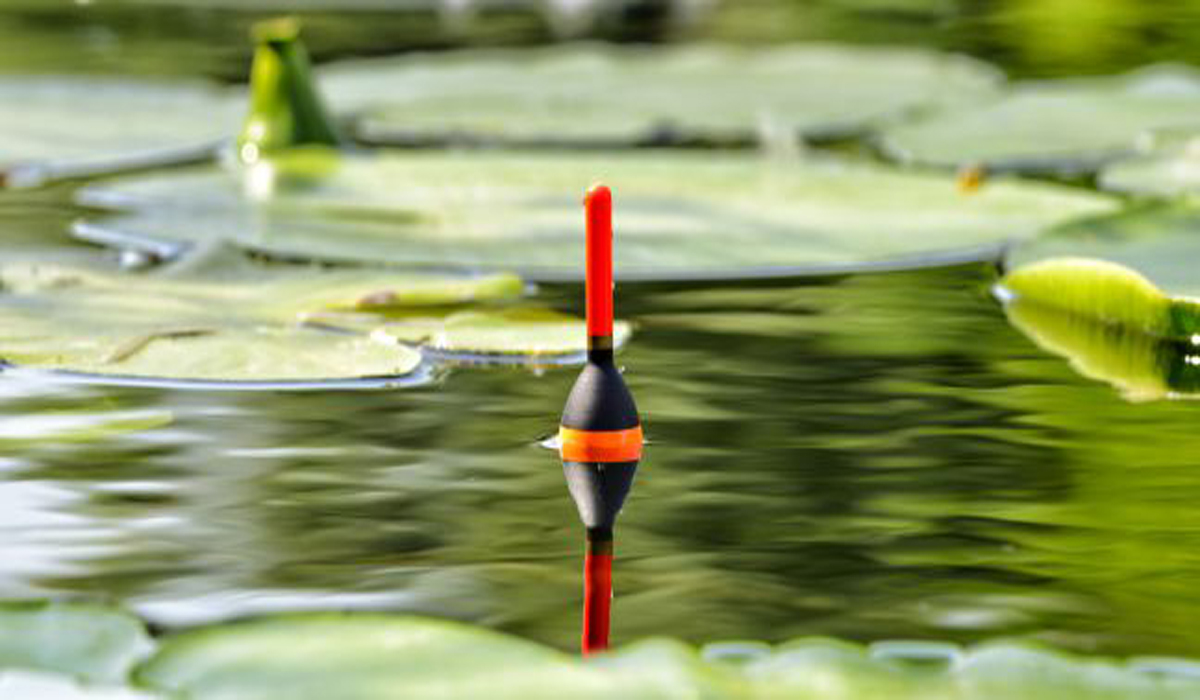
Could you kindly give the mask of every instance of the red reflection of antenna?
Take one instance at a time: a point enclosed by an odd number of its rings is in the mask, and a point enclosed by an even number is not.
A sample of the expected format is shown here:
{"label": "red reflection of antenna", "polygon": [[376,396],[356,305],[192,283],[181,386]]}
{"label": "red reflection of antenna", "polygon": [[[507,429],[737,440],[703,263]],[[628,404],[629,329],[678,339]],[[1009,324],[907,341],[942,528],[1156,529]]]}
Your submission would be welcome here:
{"label": "red reflection of antenna", "polygon": [[[610,540],[607,547],[598,547],[599,543],[590,543],[584,565],[584,612],[582,642],[582,650],[585,655],[608,649],[610,622],[610,609],[612,597],[612,581],[611,577],[612,553]],[[596,551],[604,549],[608,551]]]}

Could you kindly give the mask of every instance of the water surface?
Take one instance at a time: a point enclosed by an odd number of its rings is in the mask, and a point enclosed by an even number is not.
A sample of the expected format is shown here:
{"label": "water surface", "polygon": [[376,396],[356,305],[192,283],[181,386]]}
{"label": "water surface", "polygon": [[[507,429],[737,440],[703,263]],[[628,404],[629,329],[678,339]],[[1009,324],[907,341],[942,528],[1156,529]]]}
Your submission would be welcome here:
{"label": "water surface", "polygon": [[[987,290],[996,273],[989,264],[948,269],[746,287],[623,287],[617,312],[638,324],[634,339],[620,357],[652,441],[619,529],[614,639],[666,634],[697,640],[833,635],[864,640],[901,637],[976,640],[1002,635],[1033,636],[1075,649],[1116,653],[1200,654],[1200,516],[1194,402],[1127,403],[1111,388],[1083,379],[1011,328]],[[407,610],[471,620],[571,649],[577,638],[581,533],[554,454],[536,444],[551,433],[576,370],[461,367],[423,388],[374,392],[225,393],[54,385],[15,379],[0,382],[0,434],[6,421],[52,420],[66,412],[170,411],[170,424],[96,442],[45,440],[6,445],[0,463],[1,595],[93,596],[125,603],[167,628],[269,611],[319,607]],[[578,311],[579,288],[544,287],[541,296],[562,310]]]}

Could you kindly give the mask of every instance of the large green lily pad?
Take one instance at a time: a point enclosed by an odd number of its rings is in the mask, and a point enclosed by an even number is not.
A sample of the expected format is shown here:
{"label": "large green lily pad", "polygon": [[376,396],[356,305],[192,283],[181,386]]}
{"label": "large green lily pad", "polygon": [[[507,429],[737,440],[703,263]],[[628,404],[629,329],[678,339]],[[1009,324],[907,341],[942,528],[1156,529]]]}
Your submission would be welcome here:
{"label": "large green lily pad", "polygon": [[514,698],[553,697],[603,698],[618,696],[617,685],[598,672],[575,663],[570,657],[539,645],[460,624],[422,619],[368,615],[317,614],[292,616],[201,630],[168,639],[156,656],[137,673],[141,683],[201,700],[208,698],[362,698]]}
{"label": "large green lily pad", "polygon": [[240,382],[303,386],[312,382],[364,378],[396,378],[409,374],[419,365],[420,353],[406,347],[389,346],[360,335],[331,332],[301,325],[302,313],[327,309],[382,309],[451,304],[474,299],[519,296],[523,284],[514,276],[500,275],[470,279],[455,276],[351,270],[328,271],[300,266],[271,267],[247,263],[135,275],[84,267],[17,265],[0,268],[0,358],[24,368],[60,370],[112,378],[130,377],[195,381]]}
{"label": "large green lily pad", "polygon": [[143,624],[137,618],[118,610],[95,605],[33,601],[0,603],[0,669],[15,668],[58,672],[92,682],[117,682],[123,680],[133,664],[150,651],[152,645]]}
{"label": "large green lily pad", "polygon": [[1200,270],[1195,263],[1200,257],[1200,208],[1184,203],[1135,207],[1117,214],[1072,222],[1042,236],[1013,247],[1008,256],[1008,266],[1014,269],[1042,260],[1065,257],[1091,258],[1117,263],[1135,271],[1168,296],[1181,297],[1200,297]]}
{"label": "large green lily pad", "polygon": [[284,159],[239,173],[213,168],[126,178],[88,188],[80,196],[84,203],[127,210],[125,215],[87,221],[76,230],[89,239],[121,245],[161,248],[164,243],[225,239],[255,250],[287,256],[338,261],[358,260],[513,269],[535,279],[579,279],[583,268],[582,193],[594,180],[604,180],[615,189],[616,267],[620,279],[685,279],[852,271],[917,265],[946,259],[994,257],[999,246],[1077,216],[1107,212],[1116,207],[1112,199],[1060,186],[997,180],[965,195],[947,178],[834,160],[777,161],[746,154],[679,152],[600,154],[525,154],[474,152],[346,157],[316,165],[310,152],[298,161]]}
{"label": "large green lily pad", "polygon": [[1195,137],[1183,138],[1177,137],[1165,139],[1174,142],[1169,145],[1143,157],[1124,160],[1109,165],[1100,172],[1098,182],[1105,189],[1136,194],[1162,196],[1194,195],[1200,192],[1200,140]]}
{"label": "large green lily pad", "polygon": [[336,106],[362,111],[358,134],[371,142],[408,141],[415,137],[467,135],[504,140],[633,142],[671,135],[715,139],[753,139],[758,132],[783,129],[815,136],[853,131],[914,109],[951,104],[967,104],[992,97],[1001,79],[998,71],[974,59],[912,49],[803,44],[764,49],[694,44],[676,48],[603,48],[595,46],[512,51],[476,51],[345,62],[321,70],[320,84]]}
{"label": "large green lily pad", "polygon": [[655,639],[584,661],[523,640],[464,625],[420,618],[377,615],[308,614],[279,617],[207,628],[168,638],[155,656],[140,668],[136,676],[143,685],[200,700],[215,698],[452,698],[475,697],[502,698],[736,698],[885,699],[1021,700],[1091,698],[1152,700],[1196,697],[1200,684],[1186,662],[1130,663],[1073,657],[1038,647],[1012,643],[987,645],[967,650],[948,644],[891,642],[865,647],[829,639],[800,639],[738,661],[712,660],[681,643]]}
{"label": "large green lily pad", "polygon": [[1115,77],[1053,80],[1019,85],[1005,96],[897,124],[884,132],[880,141],[885,152],[902,161],[947,166],[983,165],[996,169],[1048,172],[1088,172],[1115,158],[1130,155],[1145,147],[1153,130],[1200,125],[1200,74],[1189,68],[1163,64]]}
{"label": "large green lily pad", "polygon": [[206,84],[183,81],[160,82],[123,78],[51,76],[0,77],[0,103],[8,106],[0,112],[0,185],[31,186],[48,181],[213,158],[217,144],[235,134],[243,107],[238,99]]}
{"label": "large green lily pad", "polygon": [[[505,361],[534,363],[574,361],[582,359],[587,343],[587,332],[584,321],[575,317],[538,307],[516,307],[508,309],[464,311],[440,318],[418,317],[394,321],[378,327],[372,333],[373,338],[387,342],[416,344],[446,358],[473,361]],[[621,347],[630,335],[630,324],[618,321],[614,325],[614,346]]]}

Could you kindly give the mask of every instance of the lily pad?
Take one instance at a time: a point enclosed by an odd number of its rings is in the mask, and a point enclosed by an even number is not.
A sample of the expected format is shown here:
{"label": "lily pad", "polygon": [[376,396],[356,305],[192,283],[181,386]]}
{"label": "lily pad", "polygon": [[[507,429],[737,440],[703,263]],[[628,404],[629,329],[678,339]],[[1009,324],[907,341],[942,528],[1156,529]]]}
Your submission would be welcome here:
{"label": "lily pad", "polygon": [[142,623],[134,617],[118,610],[95,605],[33,601],[0,603],[0,669],[17,668],[59,672],[92,682],[115,682],[123,680],[130,668],[150,651],[152,644]]}
{"label": "lily pad", "polygon": [[1070,312],[1036,300],[1017,297],[1006,303],[1005,309],[1010,322],[1044,349],[1067,359],[1075,370],[1084,376],[1113,385],[1130,401],[1142,401],[1200,396],[1200,351],[1188,342],[1173,342],[1089,316]]}
{"label": "lily pad", "polygon": [[540,49],[473,51],[344,62],[321,70],[320,83],[335,105],[362,112],[357,134],[371,143],[406,142],[415,138],[467,136],[513,141],[656,142],[672,135],[720,140],[754,138],[761,130],[783,128],[811,136],[849,133],[918,108],[975,102],[993,96],[1002,78],[996,70],[978,60],[913,49],[804,44],[762,49],[697,44],[674,48],[603,48],[594,46]]}
{"label": "lily pad", "polygon": [[1116,203],[1109,198],[1054,185],[998,180],[965,195],[948,178],[833,160],[776,161],[751,155],[684,152],[581,154],[470,152],[345,157],[317,169],[309,152],[299,162],[282,158],[239,173],[212,168],[121,179],[85,189],[80,196],[83,203],[126,210],[126,215],[84,222],[76,233],[99,242],[158,250],[166,245],[218,239],[281,256],[340,261],[352,260],[516,270],[533,279],[579,279],[583,267],[582,222],[579,193],[598,178],[616,190],[616,268],[619,279],[685,279],[829,273],[922,265],[934,260],[995,258],[999,246],[1075,217],[1112,211]]}
{"label": "lily pad", "polygon": [[897,124],[882,133],[881,148],[900,161],[946,166],[982,165],[997,170],[1074,173],[1094,171],[1110,160],[1135,154],[1154,130],[1200,126],[1200,75],[1193,69],[1172,65],[1158,65],[1115,77],[1067,79],[1020,84],[1005,96]]}
{"label": "lily pad", "polygon": [[218,144],[235,133],[243,106],[229,94],[206,84],[183,81],[159,82],[126,78],[49,76],[0,77],[0,103],[11,107],[0,111],[0,186],[36,186],[45,182],[164,165],[213,159]]}
{"label": "lily pad", "polygon": [[312,614],[292,616],[205,629],[168,638],[157,655],[136,674],[142,684],[201,700],[208,698],[371,698],[513,698],[554,697],[593,698],[624,697],[612,681],[561,653],[538,645],[458,623],[377,615]]}
{"label": "lily pad", "polygon": [[1152,700],[1196,697],[1200,681],[1188,674],[1186,661],[1158,663],[1154,666],[1072,656],[1030,645],[1008,643],[961,649],[945,643],[931,656],[929,644],[891,642],[886,653],[871,653],[861,646],[829,639],[800,639],[768,650],[741,664],[707,661],[692,648],[672,640],[652,640],[583,660],[516,638],[465,625],[419,618],[382,615],[308,614],[269,618],[202,629],[170,637],[135,676],[144,686],[201,700],[212,698],[515,698],[693,698],[888,698],[951,698],[969,700],[1096,698]]}
{"label": "lily pad", "polygon": [[[386,324],[375,329],[371,336],[380,341],[418,345],[440,356],[452,359],[488,361],[505,360],[520,362],[567,362],[581,360],[587,348],[587,333],[584,321],[576,317],[541,308],[511,308],[507,309],[459,312],[442,318],[412,318]],[[628,339],[631,330],[628,323],[617,321],[614,325],[614,344],[619,347]]]}
{"label": "lily pad", "polygon": [[1200,139],[1193,137],[1185,139],[1171,139],[1176,142],[1151,155],[1119,161],[1104,168],[1097,179],[1101,187],[1108,190],[1145,195],[1168,196],[1191,195],[1200,193]]}
{"label": "lily pad", "polygon": [[260,383],[301,386],[323,380],[344,380],[367,377],[394,378],[409,374],[420,364],[420,353],[404,347],[389,347],[365,337],[305,327],[298,322],[303,312],[332,308],[369,309],[451,303],[521,294],[521,280],[507,275],[476,278],[351,270],[327,271],[300,266],[270,267],[247,263],[215,269],[169,269],[157,274],[132,275],[82,267],[19,265],[0,268],[0,358],[24,368],[50,369],[106,377],[135,377],[173,380]]}
{"label": "lily pad", "polygon": [[1134,207],[1114,215],[1083,219],[1065,225],[1038,238],[1021,243],[1011,249],[1007,259],[1008,265],[1012,270],[1042,260],[1065,257],[1090,258],[1117,263],[1136,272],[1164,294],[1174,297],[1200,297],[1200,274],[1195,263],[1200,256],[1200,209],[1190,203],[1176,204],[1158,204]]}
{"label": "lily pad", "polygon": [[1200,224],[1200,213],[1187,207],[1155,207],[1071,227],[1021,247],[1011,256],[1015,269],[1002,280],[1000,289],[1009,319],[1041,347],[1067,358],[1080,374],[1112,384],[1133,401],[1196,395],[1200,390],[1200,302],[1188,296],[1200,292],[1200,277],[1192,264],[1200,250],[1194,231]]}

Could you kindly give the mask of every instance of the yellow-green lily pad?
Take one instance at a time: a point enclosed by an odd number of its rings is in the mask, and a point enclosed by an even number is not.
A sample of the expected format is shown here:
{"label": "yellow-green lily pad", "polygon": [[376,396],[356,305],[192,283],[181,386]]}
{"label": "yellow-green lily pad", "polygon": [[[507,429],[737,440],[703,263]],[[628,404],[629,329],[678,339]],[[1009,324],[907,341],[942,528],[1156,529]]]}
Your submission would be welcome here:
{"label": "yellow-green lily pad", "polygon": [[817,159],[782,162],[753,155],[667,151],[648,153],[409,153],[333,159],[311,153],[267,162],[243,172],[209,168],[119,179],[83,190],[82,202],[124,211],[124,215],[86,220],[76,231],[88,239],[125,246],[160,247],[216,239],[281,256],[338,261],[366,261],[515,270],[534,279],[579,279],[583,269],[581,194],[596,179],[615,189],[616,265],[618,279],[684,279],[830,273],[914,266],[952,259],[995,258],[999,247],[1075,217],[1112,211],[1117,203],[1106,197],[1055,185],[998,180],[973,193],[961,193],[951,179],[838,160]]}
{"label": "yellow-green lily pad", "polygon": [[962,649],[955,645],[896,641],[866,647],[830,639],[800,639],[767,649],[740,664],[707,660],[688,645],[668,640],[650,640],[584,660],[517,638],[458,623],[383,614],[306,614],[269,618],[205,628],[167,638],[156,655],[138,669],[135,677],[142,686],[199,700],[215,698],[328,698],[385,700],[389,698],[800,698],[827,700],[851,698],[990,700],[1019,699],[1109,698],[1113,700],[1182,700],[1200,693],[1200,684],[1187,661],[1167,659],[1155,664],[1073,656],[1038,646],[1009,642]]}
{"label": "yellow-green lily pad", "polygon": [[131,667],[151,650],[152,643],[143,624],[136,618],[122,611],[97,605],[36,601],[0,603],[0,669],[30,669],[66,674],[88,682],[111,683],[122,681]]}
{"label": "yellow-green lily pad", "polygon": [[[440,318],[410,318],[391,322],[376,328],[371,336],[384,342],[418,345],[448,359],[487,361],[505,360],[530,363],[580,360],[587,348],[587,331],[583,319],[542,308],[519,307],[507,309],[462,311]],[[618,347],[626,342],[631,332],[628,323],[618,321],[614,325],[614,344]]]}
{"label": "yellow-green lily pad", "polygon": [[209,628],[167,639],[158,654],[137,672],[141,684],[200,700],[211,698],[364,698],[514,698],[551,697],[596,698],[626,697],[612,680],[563,654],[539,645],[459,623],[379,615],[308,614]]}
{"label": "yellow-green lily pad", "polygon": [[1042,260],[1067,257],[1097,259],[1119,264],[1136,272],[1164,294],[1174,297],[1200,297],[1200,269],[1196,265],[1200,252],[1200,207],[1186,203],[1137,206],[1113,215],[1079,220],[1013,247],[1007,257],[1008,267],[1015,269]]}
{"label": "yellow-green lily pad", "polygon": [[168,82],[127,78],[52,76],[13,76],[0,78],[0,103],[7,107],[0,111],[0,186],[35,186],[49,181],[211,159],[221,141],[234,135],[244,106],[232,95],[207,84],[176,80]]}
{"label": "yellow-green lily pad", "polygon": [[998,289],[1010,321],[1044,349],[1067,358],[1080,374],[1115,385],[1131,401],[1192,396],[1200,392],[1200,276],[1194,263],[1200,250],[1195,231],[1200,227],[1200,210],[1184,205],[1146,207],[1114,216],[1076,224],[1016,248],[1010,256],[1011,271],[1003,278]]}
{"label": "yellow-green lily pad", "polygon": [[1114,158],[1129,156],[1144,148],[1153,130],[1177,128],[1200,124],[1200,75],[1193,69],[1171,65],[1160,65],[1114,77],[1061,79],[1019,84],[1005,96],[917,118],[886,129],[880,138],[883,150],[901,161],[944,166],[980,165],[1005,170],[1076,173],[1093,171]]}
{"label": "yellow-green lily pad", "polygon": [[714,45],[626,48],[575,46],[539,49],[472,51],[352,61],[322,69],[319,82],[334,104],[361,111],[358,136],[373,143],[406,142],[415,138],[467,136],[505,141],[652,142],[679,137],[721,140],[752,139],[763,130],[815,136],[852,132],[915,109],[974,102],[993,96],[1001,79],[998,71],[978,60],[915,49],[799,44],[764,49]]}
{"label": "yellow-green lily pad", "polygon": [[1101,187],[1108,190],[1143,195],[1170,197],[1200,193],[1200,139],[1194,137],[1167,139],[1174,142],[1145,156],[1120,161],[1109,165],[1100,172],[1098,182]]}
{"label": "yellow-green lily pad", "polygon": [[1113,385],[1129,401],[1145,401],[1172,398],[1200,397],[1200,349],[1188,342],[1173,342],[1092,316],[1066,311],[1054,305],[1018,296],[1006,303],[1005,310],[1009,321],[1042,348],[1068,360],[1073,368],[1084,376]]}
{"label": "yellow-green lily pad", "polygon": [[456,276],[352,270],[329,271],[301,266],[267,266],[245,263],[207,269],[167,269],[158,273],[130,274],[95,268],[28,264],[0,268],[0,359],[22,368],[63,371],[110,379],[132,378],[202,382],[240,382],[246,385],[315,386],[325,381],[371,378],[393,380],[410,374],[420,363],[420,353],[406,347],[389,346],[360,335],[332,332],[302,325],[304,313],[326,309],[365,309],[417,307],[520,295],[523,283],[509,274],[466,279]]}

